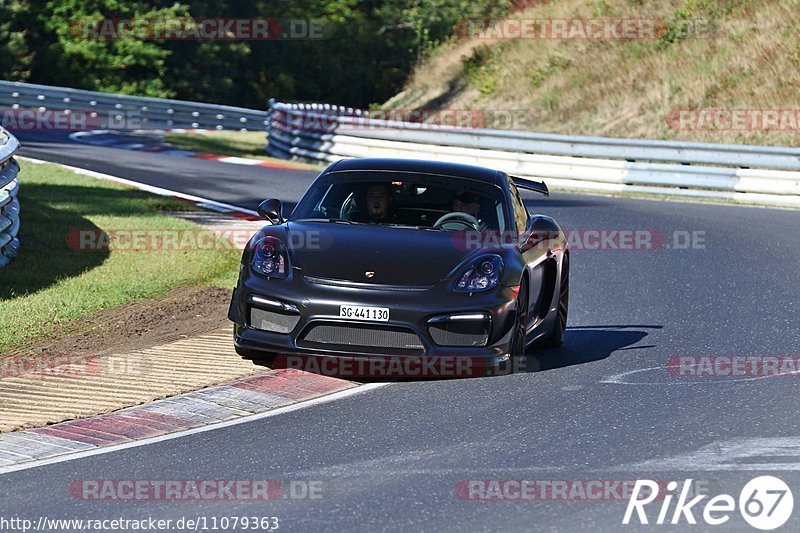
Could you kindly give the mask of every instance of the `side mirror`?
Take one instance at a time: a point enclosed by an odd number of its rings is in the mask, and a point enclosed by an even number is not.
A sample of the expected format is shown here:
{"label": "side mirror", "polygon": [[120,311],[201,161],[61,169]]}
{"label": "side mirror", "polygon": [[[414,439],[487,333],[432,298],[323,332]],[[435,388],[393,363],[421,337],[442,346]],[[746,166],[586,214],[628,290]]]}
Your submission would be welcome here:
{"label": "side mirror", "polygon": [[560,228],[552,217],[540,215],[532,215],[529,219],[526,231],[526,238],[522,246],[523,252],[536,247],[545,247],[550,241],[558,239],[561,232]]}
{"label": "side mirror", "polygon": [[259,216],[275,225],[282,224],[284,221],[282,215],[282,204],[280,200],[276,199],[266,199],[259,204],[257,211]]}

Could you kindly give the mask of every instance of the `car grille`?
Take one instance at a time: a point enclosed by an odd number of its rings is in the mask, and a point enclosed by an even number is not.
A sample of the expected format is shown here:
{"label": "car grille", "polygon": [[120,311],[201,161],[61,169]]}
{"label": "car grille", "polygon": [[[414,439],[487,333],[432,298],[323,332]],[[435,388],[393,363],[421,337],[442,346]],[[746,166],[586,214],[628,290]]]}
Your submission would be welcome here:
{"label": "car grille", "polygon": [[310,326],[298,341],[298,345],[311,347],[323,345],[334,345],[375,349],[384,349],[403,350],[407,353],[420,353],[424,348],[418,336],[412,331],[406,328],[379,326],[363,324],[318,323]]}

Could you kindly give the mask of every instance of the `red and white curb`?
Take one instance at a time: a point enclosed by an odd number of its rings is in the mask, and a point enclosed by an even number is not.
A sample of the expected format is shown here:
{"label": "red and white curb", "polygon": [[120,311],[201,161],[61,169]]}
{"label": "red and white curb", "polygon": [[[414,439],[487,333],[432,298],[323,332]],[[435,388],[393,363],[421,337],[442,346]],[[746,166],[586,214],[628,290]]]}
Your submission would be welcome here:
{"label": "red and white curb", "polygon": [[245,422],[366,391],[382,384],[362,385],[348,381],[295,370],[279,369],[208,388],[95,417],[65,422],[46,427],[0,434],[0,474],[70,459],[79,456],[91,455],[141,445]]}
{"label": "red and white curb", "polygon": [[[237,157],[195,152],[175,148],[165,143],[131,142],[123,140],[109,141],[108,137],[119,135],[120,131],[106,130],[93,130],[70,133],[69,138],[77,142],[114,148],[132,150],[184,157],[204,159],[229,164],[299,170],[308,170],[308,165],[300,165],[290,162],[268,161],[252,158]],[[146,133],[163,136],[166,132],[179,133],[194,132],[203,133],[210,130],[194,130],[174,129],[172,130],[150,130],[137,133]]]}

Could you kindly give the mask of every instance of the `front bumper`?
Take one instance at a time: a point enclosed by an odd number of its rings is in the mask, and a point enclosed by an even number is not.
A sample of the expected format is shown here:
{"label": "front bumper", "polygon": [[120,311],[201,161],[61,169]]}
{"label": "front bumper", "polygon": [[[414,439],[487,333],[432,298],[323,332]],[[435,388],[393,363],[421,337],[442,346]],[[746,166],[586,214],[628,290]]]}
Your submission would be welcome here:
{"label": "front bumper", "polygon": [[[245,266],[232,299],[228,317],[234,322],[234,342],[241,352],[263,352],[265,356],[273,355],[334,357],[355,360],[389,358],[395,360],[436,357],[458,360],[463,358],[476,368],[486,368],[490,374],[494,368],[503,367],[509,358],[512,328],[516,315],[516,287],[502,287],[483,293],[458,293],[451,291],[446,281],[429,287],[392,287],[345,283],[307,278],[295,268],[285,280],[270,279],[251,273]],[[448,346],[440,343],[455,338],[433,328],[452,315],[473,317],[477,329],[487,328],[484,342],[477,341],[479,336],[454,336],[474,345]],[[339,315],[340,305],[351,305],[390,308],[389,320],[385,322],[343,320]],[[474,318],[481,315],[485,316],[485,321]],[[281,331],[264,331],[265,324],[268,329]],[[326,336],[325,342],[315,342]],[[466,328],[459,324],[461,333]]]}

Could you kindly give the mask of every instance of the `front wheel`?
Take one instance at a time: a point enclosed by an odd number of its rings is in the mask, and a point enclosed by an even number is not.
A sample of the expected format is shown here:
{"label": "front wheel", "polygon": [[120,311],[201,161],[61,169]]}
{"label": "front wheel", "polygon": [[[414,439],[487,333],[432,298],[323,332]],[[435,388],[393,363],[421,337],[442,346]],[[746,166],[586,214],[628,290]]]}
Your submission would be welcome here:
{"label": "front wheel", "polygon": [[558,305],[556,311],[556,319],[552,331],[544,343],[544,346],[551,347],[560,347],[564,342],[567,323],[569,303],[569,256],[565,254],[562,261],[561,284],[560,282]]}

